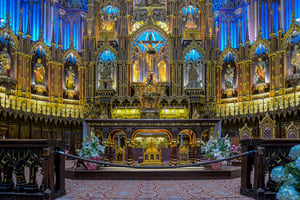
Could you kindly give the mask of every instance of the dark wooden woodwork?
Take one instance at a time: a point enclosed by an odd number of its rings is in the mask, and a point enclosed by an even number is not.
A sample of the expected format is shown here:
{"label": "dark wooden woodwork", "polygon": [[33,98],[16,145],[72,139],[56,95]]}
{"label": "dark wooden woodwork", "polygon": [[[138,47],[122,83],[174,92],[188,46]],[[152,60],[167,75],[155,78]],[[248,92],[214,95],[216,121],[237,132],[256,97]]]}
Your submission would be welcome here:
{"label": "dark wooden woodwork", "polygon": [[[49,140],[41,139],[37,140],[23,139],[2,139],[0,142],[0,168],[3,168],[4,176],[3,182],[0,182],[0,199],[52,199],[65,194],[65,181],[64,183],[65,175],[65,157],[56,154],[56,150],[65,151],[65,144],[60,140]],[[36,175],[40,167],[41,169],[41,175],[42,183],[38,186],[38,178]],[[29,168],[29,180],[26,180],[24,170],[25,166]],[[12,179],[14,173],[16,176],[16,180]]]}
{"label": "dark wooden woodwork", "polygon": [[[277,183],[273,182],[270,177],[271,172],[274,167],[279,166],[284,166],[291,161],[288,155],[291,148],[296,145],[300,144],[300,139],[270,139],[266,140],[260,139],[248,139],[244,140],[241,140],[242,152],[246,152],[251,150],[255,150],[255,153],[243,157],[242,161],[241,184],[240,193],[247,196],[253,197],[257,199],[276,199],[276,189]],[[254,183],[251,182],[251,172],[254,171]],[[265,185],[265,178],[267,178],[267,182]],[[268,177],[265,176],[268,174]]]}

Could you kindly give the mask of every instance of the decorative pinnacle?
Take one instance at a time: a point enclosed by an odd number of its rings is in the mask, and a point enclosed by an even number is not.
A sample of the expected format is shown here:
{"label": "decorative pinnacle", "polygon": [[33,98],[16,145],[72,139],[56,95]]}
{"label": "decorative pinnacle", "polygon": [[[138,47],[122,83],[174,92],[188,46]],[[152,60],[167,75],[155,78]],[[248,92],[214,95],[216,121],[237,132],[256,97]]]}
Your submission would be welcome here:
{"label": "decorative pinnacle", "polygon": [[44,32],[42,28],[40,28],[39,31],[39,40],[42,40],[43,38],[43,36]]}
{"label": "decorative pinnacle", "polygon": [[6,27],[9,27],[10,25],[10,18],[9,11],[6,16]]}

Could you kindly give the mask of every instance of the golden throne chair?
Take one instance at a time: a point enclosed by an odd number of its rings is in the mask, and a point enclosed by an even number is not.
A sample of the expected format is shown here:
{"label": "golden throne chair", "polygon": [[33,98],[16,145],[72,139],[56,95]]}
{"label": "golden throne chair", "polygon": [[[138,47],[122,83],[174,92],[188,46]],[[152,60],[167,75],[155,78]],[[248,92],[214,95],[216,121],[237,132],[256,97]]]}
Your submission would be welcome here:
{"label": "golden throne chair", "polygon": [[265,116],[264,119],[259,122],[259,138],[264,139],[269,139],[276,138],[275,130],[276,126],[275,124],[275,120],[272,120],[270,116]]}
{"label": "golden throne chair", "polygon": [[247,125],[247,123],[245,123],[244,128],[243,126],[240,130],[239,128],[239,132],[240,140],[247,139],[252,139],[252,128],[249,128]]}
{"label": "golden throne chair", "polygon": [[293,139],[299,138],[299,133],[300,129],[298,125],[297,127],[293,122],[293,120],[289,126],[285,128],[286,132],[286,138]]}

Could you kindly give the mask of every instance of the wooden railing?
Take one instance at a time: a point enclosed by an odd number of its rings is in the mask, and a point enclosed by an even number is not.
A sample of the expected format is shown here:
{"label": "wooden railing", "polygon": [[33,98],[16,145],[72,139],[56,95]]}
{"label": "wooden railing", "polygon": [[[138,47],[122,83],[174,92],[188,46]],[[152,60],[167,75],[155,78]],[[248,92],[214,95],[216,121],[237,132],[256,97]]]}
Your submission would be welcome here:
{"label": "wooden railing", "polygon": [[[276,193],[275,189],[278,184],[271,180],[270,175],[273,168],[277,166],[283,166],[291,161],[288,155],[291,148],[292,147],[300,143],[300,139],[270,139],[266,140],[260,139],[247,139],[245,140],[241,140],[242,152],[246,152],[251,150],[255,150],[256,152],[242,158],[241,186],[240,191],[241,194],[252,197],[258,199],[276,199]],[[252,172],[253,172],[255,178],[251,179]]]}
{"label": "wooden railing", "polygon": [[0,141],[0,167],[1,171],[0,190],[0,199],[53,199],[65,194],[65,176],[64,178],[65,162],[64,157],[56,154],[56,150],[65,151],[65,144],[60,140],[28,140],[4,139]]}

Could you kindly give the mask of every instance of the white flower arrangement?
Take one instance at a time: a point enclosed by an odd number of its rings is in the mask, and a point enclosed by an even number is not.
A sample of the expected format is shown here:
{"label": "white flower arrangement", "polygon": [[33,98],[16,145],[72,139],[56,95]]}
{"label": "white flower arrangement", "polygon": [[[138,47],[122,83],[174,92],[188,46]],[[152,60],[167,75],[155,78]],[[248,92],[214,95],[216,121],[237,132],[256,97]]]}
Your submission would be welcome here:
{"label": "white flower arrangement", "polygon": [[78,152],[79,156],[84,158],[88,158],[103,157],[105,147],[101,145],[99,140],[92,132],[91,136],[91,140],[89,141],[84,140],[83,145],[82,143],[82,147]]}
{"label": "white flower arrangement", "polygon": [[230,154],[230,148],[231,146],[230,141],[228,137],[228,135],[226,135],[225,138],[222,138],[216,139],[211,136],[208,142],[207,143],[203,142],[202,143],[202,151],[205,152],[207,158],[210,159],[218,159],[224,157],[228,157]]}

